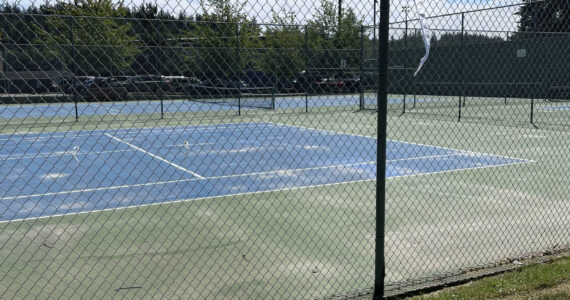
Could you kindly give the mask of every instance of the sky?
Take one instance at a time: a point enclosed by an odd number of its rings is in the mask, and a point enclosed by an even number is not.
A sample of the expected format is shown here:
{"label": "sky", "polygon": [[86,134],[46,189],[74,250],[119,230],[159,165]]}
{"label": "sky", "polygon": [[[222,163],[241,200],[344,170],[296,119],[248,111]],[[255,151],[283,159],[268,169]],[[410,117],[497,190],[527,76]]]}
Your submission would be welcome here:
{"label": "sky", "polygon": [[[229,0],[244,3],[244,12],[261,23],[272,23],[272,10],[279,12],[294,12],[297,24],[305,24],[320,8],[320,0]],[[470,30],[490,30],[515,31],[517,27],[517,16],[513,14],[517,11],[517,7],[513,7],[480,12],[465,13],[465,29]],[[446,14],[521,3],[523,0],[424,0],[425,9],[428,16],[436,16]],[[183,11],[190,15],[202,12],[201,0],[123,0],[127,6],[138,6],[144,2],[155,4],[164,10],[177,13]],[[344,8],[352,8],[358,17],[362,19],[366,25],[373,25],[374,0],[341,0]],[[415,6],[415,0],[391,0],[390,18],[391,22],[403,21],[406,17],[403,8],[406,6],[411,8],[408,15],[409,19],[417,19],[417,12]],[[441,28],[453,30],[461,29],[461,15],[452,16],[431,19],[427,22],[431,28]],[[37,6],[49,0],[16,0],[20,6],[27,7],[33,4]],[[419,26],[417,21],[411,21],[408,26],[417,28]],[[1,0],[1,3],[13,3],[15,0]],[[394,34],[399,35],[400,31],[394,29]],[[336,4],[340,0],[332,0]]]}

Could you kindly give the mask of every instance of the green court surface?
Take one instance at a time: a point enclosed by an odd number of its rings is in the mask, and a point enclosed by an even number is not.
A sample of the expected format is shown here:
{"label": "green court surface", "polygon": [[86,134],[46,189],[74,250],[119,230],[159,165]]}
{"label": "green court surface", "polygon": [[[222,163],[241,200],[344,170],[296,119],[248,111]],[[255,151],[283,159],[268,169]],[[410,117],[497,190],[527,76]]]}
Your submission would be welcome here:
{"label": "green court surface", "polygon": [[[4,298],[150,298],[154,297],[227,298],[315,298],[368,289],[374,284],[375,203],[376,182],[372,180],[239,195],[215,197],[201,200],[113,210],[0,224],[0,295]],[[386,227],[387,289],[434,277],[453,274],[465,268],[492,265],[498,261],[550,248],[565,242],[570,224],[568,195],[570,156],[564,155],[570,147],[567,110],[538,110],[549,103],[538,103],[535,127],[527,121],[526,104],[493,104],[469,111],[470,102],[467,98],[463,122],[457,122],[454,112],[457,107],[438,102],[422,103],[403,114],[391,106],[388,121],[388,139],[524,159],[533,163],[518,164],[387,179]],[[359,111],[357,106],[343,108],[325,107],[306,112],[299,110],[249,110],[241,115],[224,112],[168,113],[162,120],[158,114],[95,115],[75,121],[69,118],[1,119],[2,134],[119,128],[134,128],[253,122],[268,122],[376,137],[377,116],[375,111]],[[499,226],[505,230],[492,231]],[[485,115],[487,109],[494,114]]]}

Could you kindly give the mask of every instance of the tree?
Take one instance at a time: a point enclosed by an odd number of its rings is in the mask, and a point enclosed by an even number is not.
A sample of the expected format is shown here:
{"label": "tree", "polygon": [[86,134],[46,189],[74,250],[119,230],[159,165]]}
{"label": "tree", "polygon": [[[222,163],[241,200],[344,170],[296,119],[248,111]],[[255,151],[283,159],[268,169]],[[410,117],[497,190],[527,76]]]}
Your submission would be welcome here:
{"label": "tree", "polygon": [[161,9],[156,4],[144,3],[139,6],[128,10],[126,15],[129,19],[130,29],[129,34],[137,37],[137,43],[140,47],[140,51],[136,56],[131,68],[134,73],[157,74],[179,74],[180,64],[181,59],[175,48],[171,46],[171,42],[177,38],[185,29],[185,15],[180,15],[180,22],[175,22],[177,18]]}
{"label": "tree", "polygon": [[69,70],[73,71],[77,74],[102,75],[109,75],[115,72],[123,70],[131,65],[134,57],[139,50],[135,43],[136,37],[129,35],[130,25],[124,20],[127,10],[120,4],[113,4],[113,0],[73,0],[73,2],[60,2],[50,9],[51,15],[44,24],[40,24],[35,26],[38,37],[35,42],[45,44],[47,48],[43,55],[56,57],[67,65]]}
{"label": "tree", "polygon": [[524,3],[516,14],[520,15],[519,32],[570,32],[570,3],[566,0],[552,0],[537,2],[529,0],[523,0]]}
{"label": "tree", "polygon": [[273,11],[273,21],[274,25],[270,25],[265,32],[264,51],[263,59],[260,62],[260,68],[266,73],[278,78],[291,78],[306,68],[305,40],[304,27],[295,24],[295,13],[282,11],[282,15]]}
{"label": "tree", "polygon": [[187,63],[197,76],[208,78],[226,76],[236,76],[244,68],[254,64],[257,54],[254,50],[259,47],[261,30],[254,20],[250,20],[243,12],[243,3],[235,2],[228,0],[206,0],[201,2],[203,13],[195,18],[197,22],[194,29],[186,31],[183,37],[193,42],[193,46],[188,49]]}
{"label": "tree", "polygon": [[333,1],[327,0],[321,0],[321,7],[315,17],[309,23],[308,31],[309,39],[309,47],[313,55],[310,60],[313,67],[324,68],[338,68],[342,60],[347,60],[347,67],[356,68],[360,63],[360,45],[362,21],[358,20],[352,8],[347,9],[341,16],[339,21],[336,6]]}
{"label": "tree", "polygon": [[4,70],[11,71],[27,71],[48,70],[61,69],[61,65],[54,56],[46,57],[42,53],[45,49],[45,45],[32,43],[36,37],[34,30],[36,24],[44,24],[47,20],[44,6],[39,8],[32,6],[22,10],[17,4],[5,4],[0,7],[1,14],[0,17],[0,32],[2,47],[5,63]]}

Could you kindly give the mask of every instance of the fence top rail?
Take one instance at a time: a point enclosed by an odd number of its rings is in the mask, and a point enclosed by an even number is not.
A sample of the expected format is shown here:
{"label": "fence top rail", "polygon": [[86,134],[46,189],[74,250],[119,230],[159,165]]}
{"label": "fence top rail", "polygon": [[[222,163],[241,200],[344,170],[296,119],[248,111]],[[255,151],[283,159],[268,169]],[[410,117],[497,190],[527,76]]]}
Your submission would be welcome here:
{"label": "fence top rail", "polygon": [[[426,18],[431,19],[445,17],[466,14],[480,12],[498,9],[508,8],[512,7],[521,6],[526,4],[530,4],[544,2],[547,0],[533,0],[535,1],[530,1],[513,4],[498,6],[489,7],[471,10],[462,11],[458,12],[444,14],[432,16],[429,16]],[[402,21],[391,22],[390,24],[402,24],[406,22],[415,21],[419,21],[418,17],[413,19],[410,19]]]}

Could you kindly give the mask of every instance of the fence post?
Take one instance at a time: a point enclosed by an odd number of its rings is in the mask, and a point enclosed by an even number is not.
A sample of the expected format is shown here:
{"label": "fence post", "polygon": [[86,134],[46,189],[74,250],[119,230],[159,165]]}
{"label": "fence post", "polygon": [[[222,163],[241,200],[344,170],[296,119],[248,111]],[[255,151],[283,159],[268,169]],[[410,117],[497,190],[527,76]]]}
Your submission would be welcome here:
{"label": "fence post", "polygon": [[378,71],[379,75],[378,82],[378,94],[377,101],[378,107],[377,128],[378,132],[377,145],[377,164],[376,209],[375,263],[374,299],[382,299],[384,295],[385,261],[384,254],[385,226],[385,206],[386,166],[386,141],[387,119],[387,82],[388,60],[389,24],[389,14],[390,0],[381,0],[380,11],[380,29],[379,34]]}
{"label": "fence post", "polygon": [[[237,69],[238,73],[241,69],[240,49],[240,45],[239,36],[240,34],[239,29],[239,23],[236,23],[236,53]],[[241,115],[241,91],[240,84],[238,83],[237,87],[238,107],[238,115]],[[239,77],[238,76],[238,80],[239,82]]]}
{"label": "fence post", "polygon": [[1,41],[2,45],[2,68],[0,71],[2,74],[2,81],[3,89],[4,93],[9,94],[8,81],[7,76],[5,76],[5,72],[7,71],[6,60],[7,55],[6,53],[7,49],[5,41]]}
{"label": "fence post", "polygon": [[163,119],[164,117],[164,95],[162,77],[163,70],[162,47],[162,43],[161,24],[162,24],[158,18],[157,19],[156,18],[157,22],[156,28],[157,32],[157,47],[158,55],[156,55],[157,62],[158,66],[159,85],[157,88],[157,90],[160,102],[160,118]]}
{"label": "fence post", "polygon": [[365,109],[364,104],[364,95],[363,82],[362,84],[363,79],[364,59],[365,55],[364,54],[364,25],[361,25],[360,47],[360,66],[359,83],[359,87],[360,98],[359,102],[360,110],[364,110]]}
{"label": "fence post", "polygon": [[[308,70],[308,64],[309,60],[308,55],[308,25],[305,25],[305,41],[304,45],[305,51],[305,71]],[[305,95],[305,112],[308,113],[308,98],[309,88],[311,87],[304,87],[306,88]]]}
{"label": "fence post", "polygon": [[[408,13],[409,7],[405,6],[404,5],[405,13],[405,23],[404,42],[404,48],[406,52],[408,49],[408,40],[407,36],[408,30]],[[404,88],[403,98],[402,115],[405,114],[406,110],[406,93]],[[407,82],[408,83],[406,79],[406,73],[405,68],[402,73],[404,74],[404,81],[407,86]]]}
{"label": "fence post", "polygon": [[70,29],[70,45],[72,53],[72,58],[71,67],[73,79],[73,83],[72,88],[74,96],[75,121],[78,122],[78,97],[77,92],[76,71],[77,73],[76,66],[76,51],[74,41],[74,37],[73,16],[70,16],[69,19],[70,25],[69,23]]}

